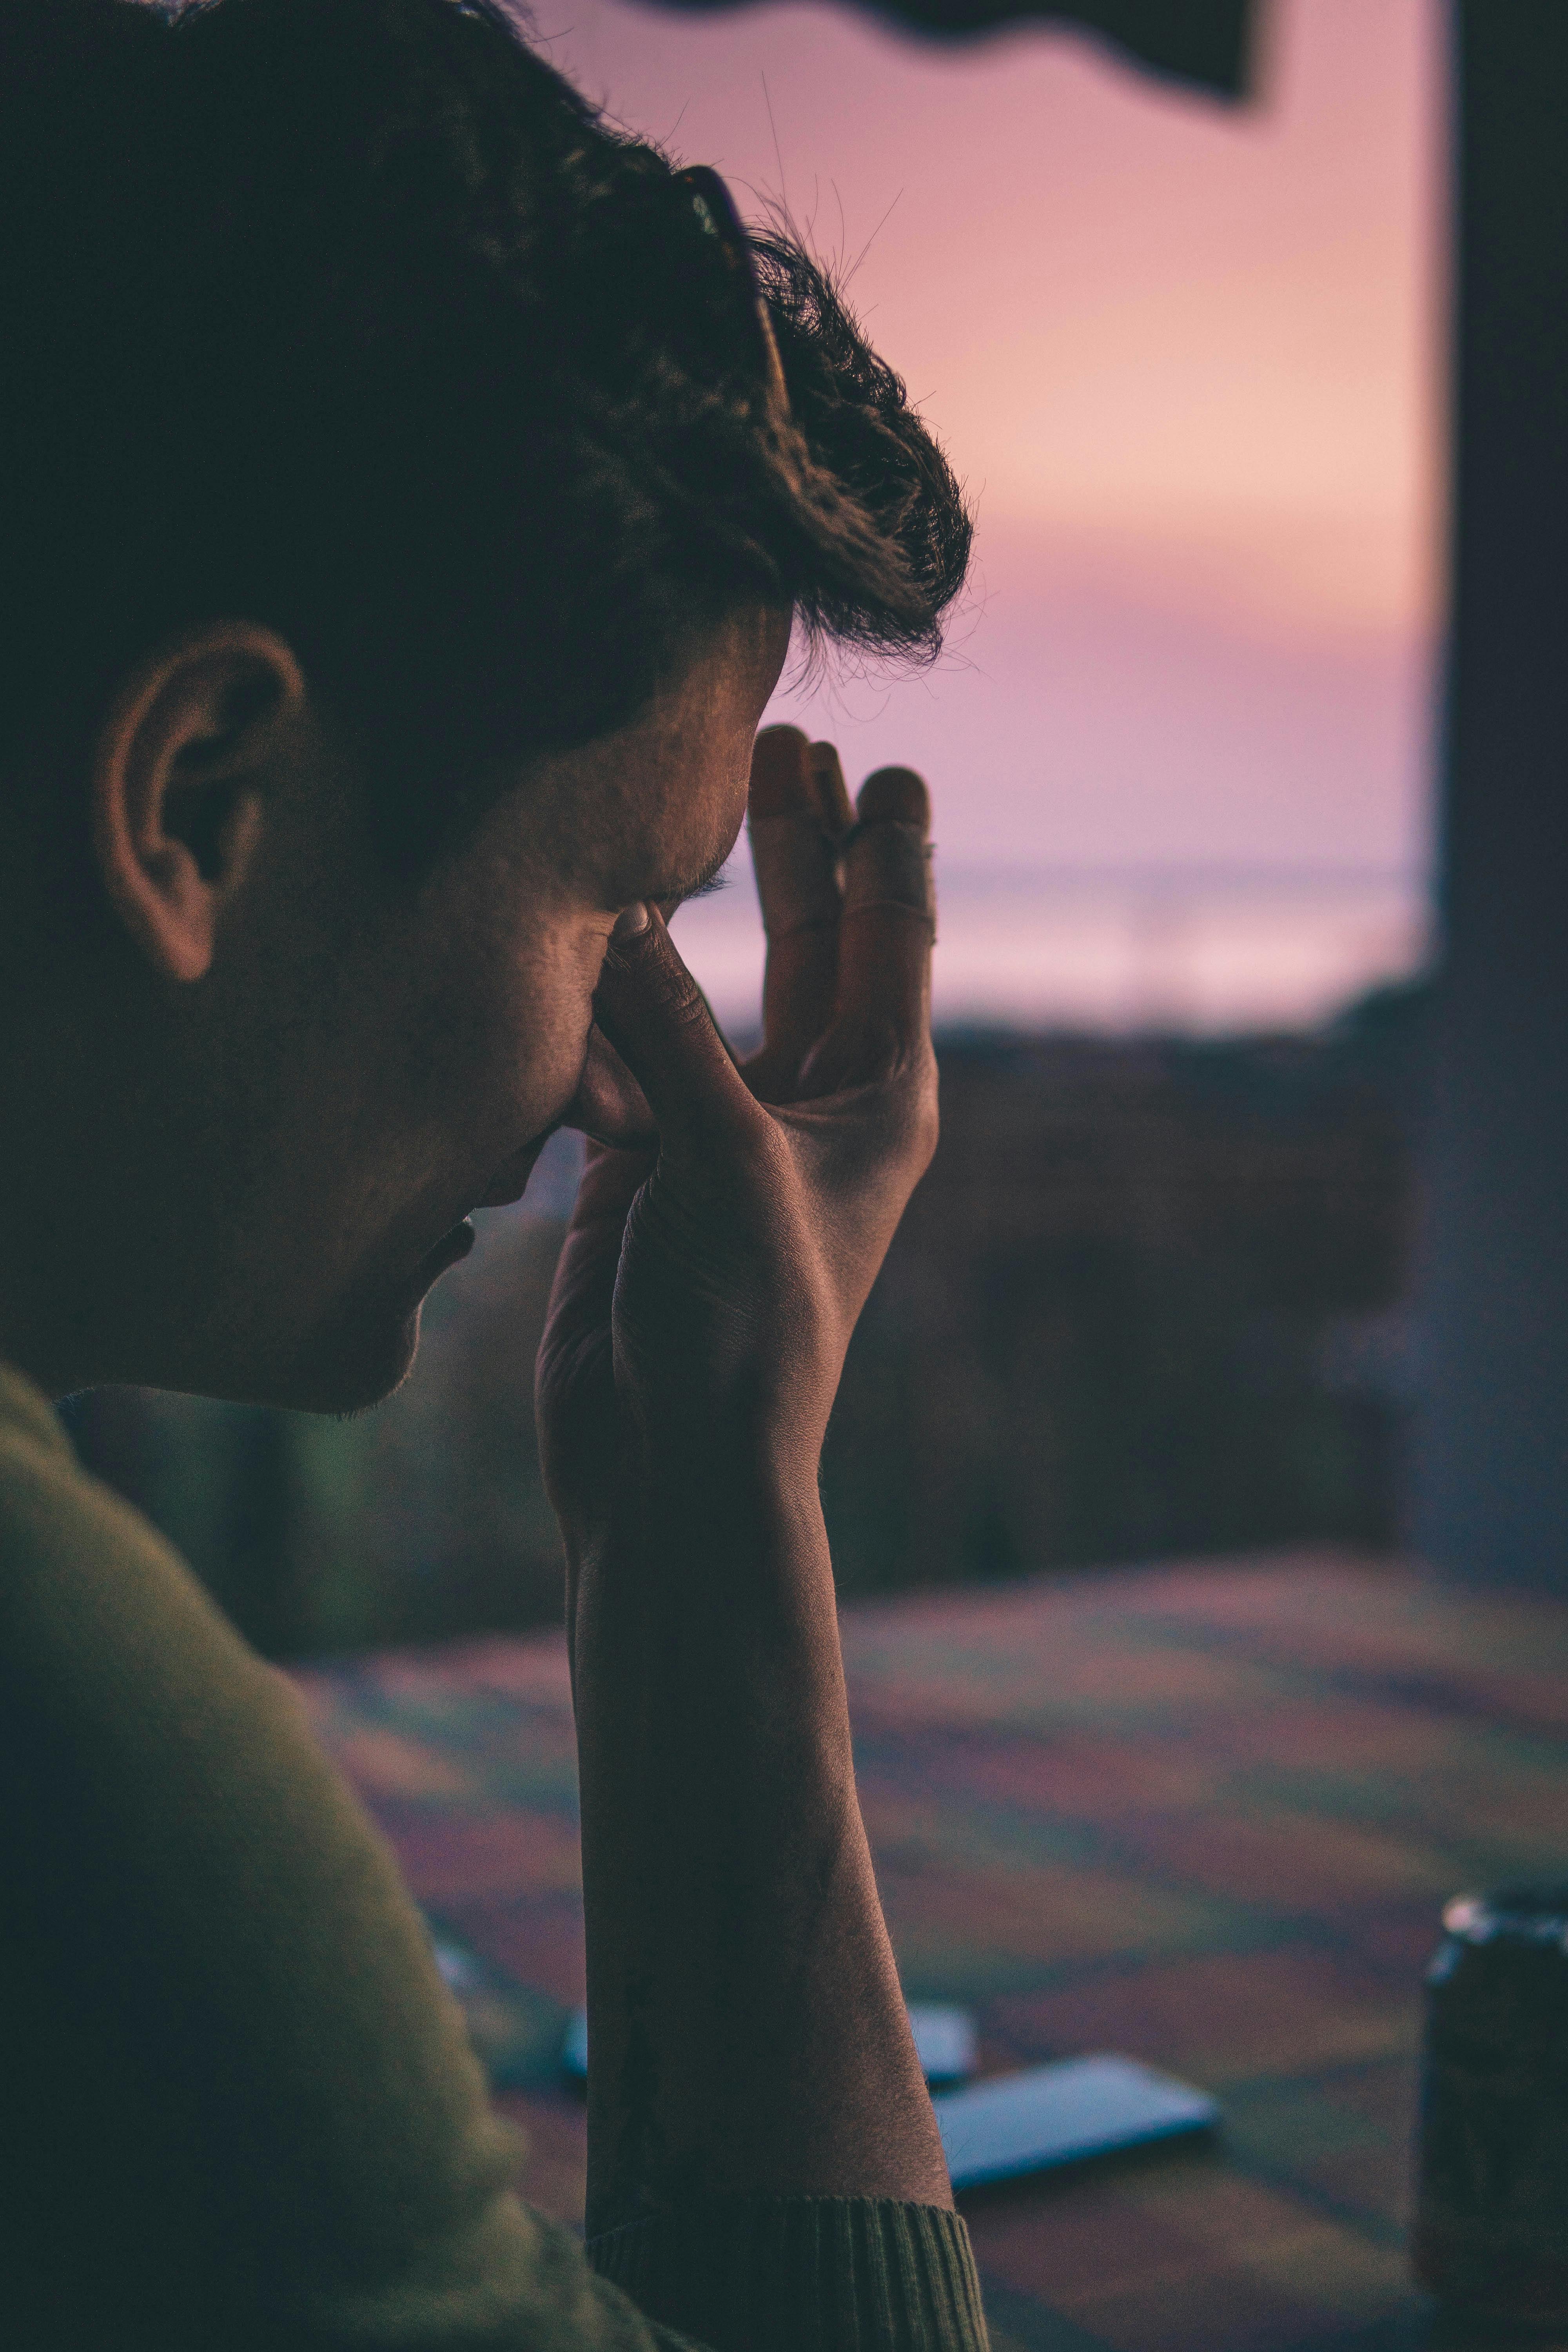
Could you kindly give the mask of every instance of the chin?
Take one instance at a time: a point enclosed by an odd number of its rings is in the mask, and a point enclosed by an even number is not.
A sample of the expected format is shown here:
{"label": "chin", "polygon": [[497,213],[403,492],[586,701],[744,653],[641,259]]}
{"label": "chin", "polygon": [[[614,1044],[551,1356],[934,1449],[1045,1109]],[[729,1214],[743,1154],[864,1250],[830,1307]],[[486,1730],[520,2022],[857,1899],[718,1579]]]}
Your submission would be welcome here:
{"label": "chin", "polygon": [[171,1385],[232,1402],[338,1416],[356,1414],[380,1403],[404,1382],[415,1361],[420,1333],[420,1307],[395,1311],[365,1309],[322,1325],[291,1349],[266,1350],[239,1360],[203,1366]]}
{"label": "chin", "polygon": [[[268,1328],[264,1314],[256,1312],[247,1336],[242,1336],[245,1308],[230,1321],[228,1346],[209,1328],[199,1363],[185,1363],[174,1386],[237,1402],[340,1416],[363,1412],[384,1401],[406,1380],[417,1353],[424,1296],[443,1270],[468,1249],[454,1247],[458,1228],[409,1275],[389,1279],[378,1269],[369,1269],[304,1330]],[[470,1247],[473,1229],[463,1227]]]}
{"label": "chin", "polygon": [[363,1312],[349,1324],[315,1335],[295,1361],[281,1386],[287,1391],[264,1401],[302,1411],[339,1415],[356,1413],[380,1403],[404,1382],[414,1365],[419,1339],[421,1310],[418,1305],[400,1317],[381,1319]]}

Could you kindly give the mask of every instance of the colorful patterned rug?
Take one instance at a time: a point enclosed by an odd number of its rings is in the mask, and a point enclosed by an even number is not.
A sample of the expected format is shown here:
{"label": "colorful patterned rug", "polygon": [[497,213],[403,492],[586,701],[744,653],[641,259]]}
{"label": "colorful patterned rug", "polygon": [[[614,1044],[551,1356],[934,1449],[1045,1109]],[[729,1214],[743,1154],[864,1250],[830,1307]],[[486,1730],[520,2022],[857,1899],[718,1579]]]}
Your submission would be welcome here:
{"label": "colorful patterned rug", "polygon": [[[1387,2352],[1427,2341],[1428,2315],[1404,2263],[1421,1980],[1444,1898],[1459,1889],[1562,1871],[1568,1850],[1568,1604],[1458,1593],[1388,1563],[1310,1552],[908,1597],[846,1611],[843,1627],[863,1803],[908,1993],[971,2002],[981,2019],[983,2072],[1101,2049],[1140,2056],[1216,2094],[1226,2121],[1214,2146],[1176,2146],[966,2198],[998,2352]],[[584,1995],[572,1721],[563,1642],[548,1636],[361,1658],[300,1675],[321,1731],[392,1838],[420,1902],[521,1988],[528,2048],[500,2101],[527,2129],[524,2194],[555,2215],[581,2220],[584,2107],[552,2075],[565,2011]]]}

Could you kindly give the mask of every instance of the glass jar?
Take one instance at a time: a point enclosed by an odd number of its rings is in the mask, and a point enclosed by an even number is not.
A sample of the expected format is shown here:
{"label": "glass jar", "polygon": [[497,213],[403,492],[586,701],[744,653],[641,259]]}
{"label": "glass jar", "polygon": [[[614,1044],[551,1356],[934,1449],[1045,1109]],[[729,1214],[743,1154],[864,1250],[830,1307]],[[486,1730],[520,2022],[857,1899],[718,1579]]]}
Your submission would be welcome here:
{"label": "glass jar", "polygon": [[1507,1888],[1488,1895],[1455,1897],[1443,1911],[1444,1938],[1428,1969],[1413,2259],[1420,2284],[1468,2318],[1518,2328],[1568,2329],[1568,1885]]}

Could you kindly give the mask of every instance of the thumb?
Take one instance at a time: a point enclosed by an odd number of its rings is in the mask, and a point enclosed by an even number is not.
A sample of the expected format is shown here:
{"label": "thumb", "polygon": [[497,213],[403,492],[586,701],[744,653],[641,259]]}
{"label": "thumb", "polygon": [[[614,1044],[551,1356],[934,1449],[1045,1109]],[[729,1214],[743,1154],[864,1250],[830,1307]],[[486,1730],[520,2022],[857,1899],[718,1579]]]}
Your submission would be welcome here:
{"label": "thumb", "polygon": [[761,1114],[724,1044],[698,983],[683,963],[657,907],[638,905],[622,914],[612,936],[595,997],[595,1019],[644,1092],[658,1128],[661,1150],[700,1152],[752,1129]]}

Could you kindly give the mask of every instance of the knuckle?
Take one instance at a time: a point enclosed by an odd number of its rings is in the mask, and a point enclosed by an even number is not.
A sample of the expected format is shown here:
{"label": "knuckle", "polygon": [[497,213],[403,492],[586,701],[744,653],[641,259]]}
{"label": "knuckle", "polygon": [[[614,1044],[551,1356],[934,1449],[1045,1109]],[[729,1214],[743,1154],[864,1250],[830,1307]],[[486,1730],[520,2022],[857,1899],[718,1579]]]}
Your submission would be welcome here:
{"label": "knuckle", "polygon": [[709,1020],[709,1008],[699,984],[684,968],[666,965],[658,973],[658,989],[661,1010],[668,1019],[679,1027],[697,1030],[705,1026]]}
{"label": "knuckle", "polygon": [[701,1029],[711,1018],[703,992],[662,928],[648,927],[642,984],[661,1019],[680,1028]]}

